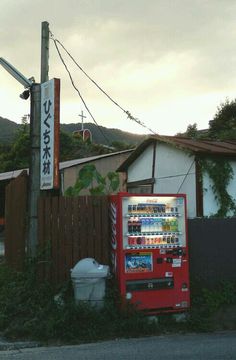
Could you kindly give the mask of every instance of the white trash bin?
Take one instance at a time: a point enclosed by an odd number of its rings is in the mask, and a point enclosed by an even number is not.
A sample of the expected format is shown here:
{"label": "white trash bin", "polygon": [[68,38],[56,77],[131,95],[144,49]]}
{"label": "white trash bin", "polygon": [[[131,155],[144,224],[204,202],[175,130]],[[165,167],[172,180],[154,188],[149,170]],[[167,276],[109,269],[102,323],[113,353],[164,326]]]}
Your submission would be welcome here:
{"label": "white trash bin", "polygon": [[86,258],[79,261],[74,267],[71,271],[71,277],[73,285],[75,301],[77,302],[83,301],[87,302],[93,306],[101,308],[103,305],[103,301],[105,294],[105,281],[109,273],[109,266],[105,265],[98,264],[96,260],[92,258]]}

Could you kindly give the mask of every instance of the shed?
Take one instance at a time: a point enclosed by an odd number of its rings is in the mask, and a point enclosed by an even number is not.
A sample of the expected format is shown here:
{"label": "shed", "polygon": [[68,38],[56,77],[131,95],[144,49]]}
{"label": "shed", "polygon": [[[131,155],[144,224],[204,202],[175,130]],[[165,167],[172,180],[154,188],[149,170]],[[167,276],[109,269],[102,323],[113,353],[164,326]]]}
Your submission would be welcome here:
{"label": "shed", "polygon": [[157,136],[151,136],[142,142],[119,167],[116,171],[126,172],[127,182],[127,191],[133,193],[167,193],[171,194],[186,193],[188,202],[188,217],[192,218],[200,216],[211,216],[218,212],[219,205],[213,190],[213,182],[208,173],[201,170],[200,163],[202,159],[208,160],[217,159],[221,159],[229,162],[233,171],[233,178],[228,186],[227,191],[232,198],[236,199],[236,141],[227,141],[197,140],[188,138],[173,136]]}
{"label": "shed", "polygon": [[[83,158],[60,162],[59,166],[60,174],[60,193],[63,195],[66,189],[70,186],[74,185],[79,171],[84,165],[89,163],[93,163],[101,175],[104,176],[110,171],[116,171],[117,167],[123,162],[134,151],[131,149],[117,152]],[[20,175],[23,170],[29,172],[28,169],[21,169],[8,172],[0,173],[0,225],[3,220],[4,216],[5,200],[5,188],[10,181]],[[125,179],[124,174],[120,173],[120,186],[119,190],[124,192],[125,186]],[[89,192],[84,190],[83,195]]]}

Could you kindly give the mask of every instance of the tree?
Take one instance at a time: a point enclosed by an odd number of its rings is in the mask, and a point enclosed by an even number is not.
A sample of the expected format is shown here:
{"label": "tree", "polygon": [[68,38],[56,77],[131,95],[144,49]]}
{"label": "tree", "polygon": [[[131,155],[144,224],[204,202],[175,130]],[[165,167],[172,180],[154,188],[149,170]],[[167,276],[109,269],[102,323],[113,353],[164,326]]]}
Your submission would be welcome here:
{"label": "tree", "polygon": [[30,143],[29,126],[23,117],[22,123],[17,132],[15,136],[13,144],[10,146],[6,146],[0,156],[0,171],[3,172],[10,171],[18,169],[26,168],[29,166],[30,148]]}
{"label": "tree", "polygon": [[217,111],[213,119],[209,123],[209,129],[208,134],[211,138],[224,140],[225,139],[236,139],[236,99],[232,100],[226,99],[226,101],[218,106]]}
{"label": "tree", "polygon": [[188,125],[185,135],[190,138],[197,138],[198,136],[197,124],[195,122],[192,126],[191,124],[189,125]]}

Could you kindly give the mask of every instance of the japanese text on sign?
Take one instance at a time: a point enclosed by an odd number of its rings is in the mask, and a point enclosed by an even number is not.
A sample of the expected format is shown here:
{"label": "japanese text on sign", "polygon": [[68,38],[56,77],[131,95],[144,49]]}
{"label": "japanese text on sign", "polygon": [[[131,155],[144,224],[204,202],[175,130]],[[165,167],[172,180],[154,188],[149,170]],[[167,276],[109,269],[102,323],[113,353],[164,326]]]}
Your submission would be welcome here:
{"label": "japanese text on sign", "polygon": [[54,187],[55,181],[55,155],[59,152],[55,148],[55,114],[55,95],[55,78],[41,85],[41,151],[40,180],[40,187],[42,190],[51,189]]}

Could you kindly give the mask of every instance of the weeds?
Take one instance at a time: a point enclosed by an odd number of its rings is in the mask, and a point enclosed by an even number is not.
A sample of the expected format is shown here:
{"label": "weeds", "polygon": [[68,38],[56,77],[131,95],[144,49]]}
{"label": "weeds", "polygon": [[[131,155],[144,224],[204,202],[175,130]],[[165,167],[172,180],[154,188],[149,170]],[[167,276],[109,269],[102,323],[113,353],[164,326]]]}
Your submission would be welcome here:
{"label": "weeds", "polygon": [[[204,289],[193,289],[192,295],[192,307],[188,317],[184,323],[177,324],[171,315],[163,315],[158,317],[158,321],[150,321],[148,317],[137,311],[131,304],[122,305],[115,284],[109,283],[104,303],[104,308],[99,310],[85,303],[75,304],[71,282],[66,283],[59,289],[48,283],[38,283],[34,265],[32,262],[23,273],[13,272],[4,265],[0,265],[0,330],[2,334],[10,338],[21,338],[49,342],[78,343],[109,339],[120,337],[134,337],[180,331],[207,331],[212,330],[211,315],[224,304],[236,304],[236,284],[228,283],[222,284],[214,290]],[[55,301],[55,296],[60,290],[60,301]]]}
{"label": "weeds", "polygon": [[0,265],[0,331],[6,336],[12,338],[28,338],[36,340],[46,341],[79,342],[83,342],[122,337],[147,335],[156,331],[145,316],[135,310],[132,306],[128,306],[122,309],[117,305],[118,294],[109,287],[106,295],[104,308],[99,310],[84,303],[76,305],[74,301],[73,292],[70,281],[60,289],[61,298],[61,302],[55,301],[55,296],[58,292],[58,288],[54,288],[48,283],[39,284],[36,280],[35,272],[31,270],[20,273],[14,272],[8,269],[5,265]]}

